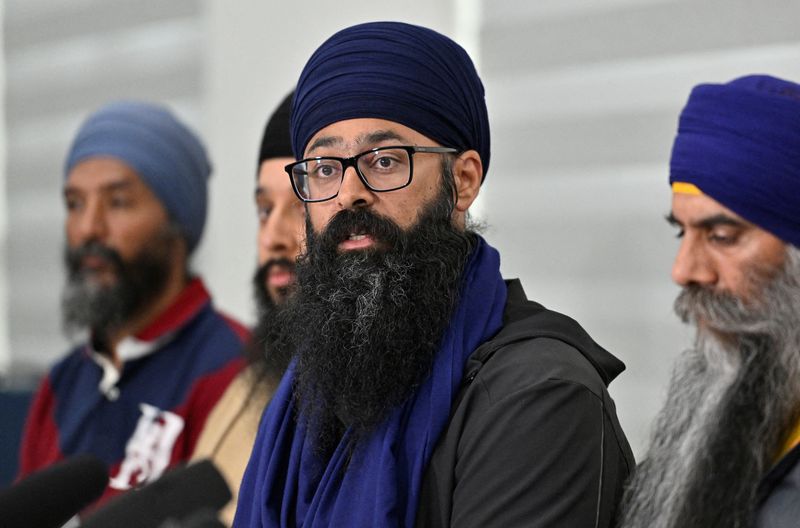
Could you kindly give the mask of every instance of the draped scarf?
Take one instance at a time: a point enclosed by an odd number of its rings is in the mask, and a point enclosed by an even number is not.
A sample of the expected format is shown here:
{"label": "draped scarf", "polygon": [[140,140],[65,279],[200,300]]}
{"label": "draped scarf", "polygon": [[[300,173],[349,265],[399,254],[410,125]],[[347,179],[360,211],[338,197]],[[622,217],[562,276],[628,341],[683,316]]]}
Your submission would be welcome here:
{"label": "draped scarf", "polygon": [[352,431],[346,430],[338,446],[328,460],[321,460],[313,445],[304,420],[298,418],[293,400],[294,364],[290,365],[263,417],[249,463],[242,482],[234,527],[244,527],[413,526],[424,473],[439,438],[448,424],[452,404],[461,386],[466,360],[477,347],[494,336],[501,329],[506,298],[506,288],[500,273],[499,253],[478,236],[478,241],[466,265],[458,304],[445,331],[429,375],[405,403],[396,408],[372,431],[350,447]]}

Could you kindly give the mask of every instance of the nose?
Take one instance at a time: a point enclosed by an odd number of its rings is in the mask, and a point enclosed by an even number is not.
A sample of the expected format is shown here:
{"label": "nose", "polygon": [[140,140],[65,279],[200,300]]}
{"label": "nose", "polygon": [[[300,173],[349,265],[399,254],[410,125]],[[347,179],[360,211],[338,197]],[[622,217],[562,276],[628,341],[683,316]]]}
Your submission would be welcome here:
{"label": "nose", "polygon": [[77,212],[77,218],[76,218],[78,242],[82,244],[92,241],[105,241],[108,234],[108,228],[106,216],[104,208],[102,204],[99,200],[88,200],[83,208]]}
{"label": "nose", "polygon": [[375,195],[364,183],[360,178],[354,167],[348,167],[345,171],[339,192],[337,196],[337,201],[342,209],[350,209],[371,207],[375,200]]}
{"label": "nose", "polygon": [[704,286],[712,286],[717,283],[718,276],[716,272],[713,260],[703,248],[701,243],[695,240],[687,234],[682,240],[674,261],[671,273],[672,278],[675,283],[683,287],[693,284]]}

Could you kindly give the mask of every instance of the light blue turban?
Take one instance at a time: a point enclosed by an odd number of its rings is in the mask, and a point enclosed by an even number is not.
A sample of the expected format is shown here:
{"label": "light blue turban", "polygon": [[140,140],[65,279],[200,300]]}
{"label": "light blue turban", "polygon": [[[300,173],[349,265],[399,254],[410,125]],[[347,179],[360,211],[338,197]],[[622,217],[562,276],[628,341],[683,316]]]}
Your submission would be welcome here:
{"label": "light blue turban", "polygon": [[207,182],[211,172],[211,167],[204,148],[198,137],[179,121],[165,107],[145,102],[122,101],[108,104],[89,116],[80,128],[69,152],[65,165],[65,178],[80,161],[95,157],[113,157],[129,165],[162,202],[170,217],[182,229],[190,254],[201,238],[206,218],[207,204]]}

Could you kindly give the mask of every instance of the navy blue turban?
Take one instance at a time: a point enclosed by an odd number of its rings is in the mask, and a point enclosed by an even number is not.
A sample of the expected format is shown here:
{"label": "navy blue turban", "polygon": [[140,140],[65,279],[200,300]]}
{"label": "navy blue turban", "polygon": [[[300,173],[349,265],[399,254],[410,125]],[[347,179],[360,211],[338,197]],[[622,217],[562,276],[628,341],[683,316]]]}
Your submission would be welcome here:
{"label": "navy blue turban", "polygon": [[702,84],[694,88],[680,117],[679,128],[672,152],[670,171],[670,181],[675,190],[692,186],[749,221],[770,232],[785,242],[800,247],[800,85],[769,76],[753,75],[736,79],[726,84]]}
{"label": "navy blue turban", "polygon": [[201,237],[206,219],[207,201],[207,181],[211,172],[211,167],[202,144],[195,134],[179,121],[164,107],[144,102],[124,101],[108,104],[89,116],[77,133],[65,164],[65,178],[80,161],[94,157],[112,157],[130,166],[163,204],[170,217],[181,228],[190,252],[196,247]]}
{"label": "navy blue turban", "polygon": [[448,37],[427,28],[398,22],[373,22],[350,27],[335,34],[320,46],[308,61],[299,79],[291,114],[292,145],[295,156],[300,160],[311,137],[324,127],[339,121],[357,118],[379,118],[402,124],[430,138],[443,146],[455,148],[461,151],[475,149],[481,157],[485,177],[490,162],[490,142],[489,125],[483,86],[472,62],[465,50]]}

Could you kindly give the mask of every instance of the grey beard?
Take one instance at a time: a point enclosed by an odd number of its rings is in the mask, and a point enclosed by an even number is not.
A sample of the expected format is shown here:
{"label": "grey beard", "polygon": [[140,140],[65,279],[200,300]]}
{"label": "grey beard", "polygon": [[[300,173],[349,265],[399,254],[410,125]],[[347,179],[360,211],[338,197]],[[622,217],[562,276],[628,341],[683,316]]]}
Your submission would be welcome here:
{"label": "grey beard", "polygon": [[[76,248],[65,248],[64,257],[67,273],[67,279],[62,296],[62,316],[64,329],[67,335],[73,335],[78,331],[89,329],[94,333],[94,338],[102,341],[112,332],[147,308],[166,287],[170,264],[174,252],[172,248],[177,243],[180,231],[178,227],[168,224],[151,239],[134,258],[127,262],[122,259],[118,252],[95,241]],[[81,257],[86,254],[95,254],[103,256],[114,266],[117,280],[111,285],[99,284],[80,269]]]}
{"label": "grey beard", "polygon": [[122,325],[130,316],[133,311],[133,303],[123,287],[116,285],[108,288],[81,278],[75,278],[68,281],[64,289],[62,301],[62,313],[65,332],[70,336],[84,329],[90,329],[103,332],[110,331]]}
{"label": "grey beard", "polygon": [[745,303],[733,296],[691,287],[685,289],[676,301],[676,312],[686,322],[700,323],[694,348],[681,355],[672,376],[666,403],[656,419],[646,460],[638,467],[626,493],[621,526],[642,528],[751,527],[753,519],[756,493],[760,480],[774,462],[780,448],[799,416],[800,396],[800,250],[787,246],[787,258],[783,268],[776,276],[770,277],[762,270],[756,270],[751,290],[761,292],[756,302]]}

